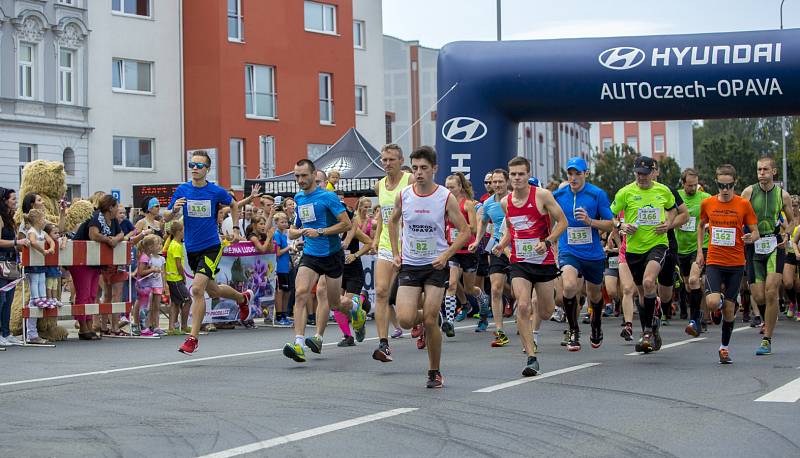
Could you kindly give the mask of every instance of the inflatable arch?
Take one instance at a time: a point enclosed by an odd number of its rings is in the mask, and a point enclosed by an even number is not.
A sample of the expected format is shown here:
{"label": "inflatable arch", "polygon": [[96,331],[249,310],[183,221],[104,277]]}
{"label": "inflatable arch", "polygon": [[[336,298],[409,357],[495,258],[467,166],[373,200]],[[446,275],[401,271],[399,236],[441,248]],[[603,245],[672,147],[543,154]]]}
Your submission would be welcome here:
{"label": "inflatable arch", "polygon": [[800,114],[800,28],[789,30],[682,35],[496,42],[456,42],[448,44],[440,51],[438,65],[437,149],[439,168],[437,179],[442,184],[447,174],[460,171],[480,177],[497,167],[505,168],[508,160],[517,155],[517,128],[520,121],[589,121],[721,118],[768,116]]}

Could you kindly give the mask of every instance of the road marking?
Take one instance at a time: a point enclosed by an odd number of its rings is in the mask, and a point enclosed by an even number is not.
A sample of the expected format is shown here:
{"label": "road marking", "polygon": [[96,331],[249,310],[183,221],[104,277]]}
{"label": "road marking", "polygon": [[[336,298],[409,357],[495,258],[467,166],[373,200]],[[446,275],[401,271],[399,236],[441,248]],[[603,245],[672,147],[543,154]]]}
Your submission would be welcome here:
{"label": "road marking", "polygon": [[756,329],[749,326],[741,326],[743,327],[736,328],[731,332],[737,332],[749,329]]}
{"label": "road marking", "polygon": [[489,393],[503,389],[527,383],[541,380],[547,378],[599,365],[602,363],[587,363],[557,370],[551,372],[547,372],[537,376],[520,379],[476,390],[472,392],[479,393]]}
{"label": "road marking", "polygon": [[299,432],[222,451],[200,457],[201,458],[227,458],[260,451],[277,446],[333,432],[371,422],[373,422],[418,410],[417,408],[399,408],[335,423]]}
{"label": "road marking", "polygon": [[[698,337],[689,339],[672,343],[671,344],[663,345],[660,350],[671,348],[688,344],[694,342],[701,341],[707,339],[704,337]],[[632,356],[643,355],[646,353],[640,352],[633,352],[625,354],[627,356]]]}
{"label": "road marking", "polygon": [[793,403],[800,399],[800,378],[798,378],[756,399],[755,402],[776,402]]}

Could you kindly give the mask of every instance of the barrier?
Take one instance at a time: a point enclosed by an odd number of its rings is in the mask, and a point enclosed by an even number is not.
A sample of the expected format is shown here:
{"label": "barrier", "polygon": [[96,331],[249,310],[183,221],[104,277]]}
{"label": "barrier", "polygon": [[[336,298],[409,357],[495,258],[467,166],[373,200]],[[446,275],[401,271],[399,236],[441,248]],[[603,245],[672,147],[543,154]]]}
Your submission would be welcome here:
{"label": "barrier", "polygon": [[[81,304],[71,304],[56,308],[49,309],[31,308],[25,298],[25,281],[21,281],[22,285],[23,315],[23,346],[38,347],[55,347],[55,344],[31,344],[27,342],[27,318],[72,318],[79,316],[121,313],[129,313],[132,307],[131,297],[132,293],[131,252],[128,243],[124,241],[113,247],[101,242],[69,240],[63,248],[57,242],[54,253],[44,255],[27,247],[22,247],[20,259],[22,268],[22,278],[24,278],[26,267],[50,267],[89,266],[102,267],[124,265],[128,268],[128,300],[124,302]],[[130,337],[134,336],[130,327]]]}

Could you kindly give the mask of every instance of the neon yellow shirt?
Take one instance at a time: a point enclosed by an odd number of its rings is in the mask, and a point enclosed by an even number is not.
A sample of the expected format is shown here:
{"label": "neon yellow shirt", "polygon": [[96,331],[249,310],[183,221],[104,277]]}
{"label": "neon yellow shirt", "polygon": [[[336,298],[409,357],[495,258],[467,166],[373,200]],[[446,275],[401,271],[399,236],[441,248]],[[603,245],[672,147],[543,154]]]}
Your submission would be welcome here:
{"label": "neon yellow shirt", "polygon": [[666,217],[666,211],[675,207],[675,200],[674,196],[667,186],[654,181],[650,189],[641,189],[635,181],[618,191],[611,205],[612,212],[616,214],[623,210],[626,223],[636,225],[637,229],[635,233],[627,236],[627,247],[626,252],[637,254],[645,253],[657,245],[669,246],[667,234],[659,234],[655,233],[655,227],[664,222]]}
{"label": "neon yellow shirt", "polygon": [[386,177],[382,178],[378,184],[378,204],[381,210],[382,224],[381,236],[379,242],[379,249],[385,249],[391,251],[391,244],[389,236],[388,225],[389,220],[393,212],[396,198],[400,191],[408,185],[412,174],[404,172],[396,187],[391,191],[386,188]]}
{"label": "neon yellow shirt", "polygon": [[179,273],[177,267],[177,263],[183,263],[183,245],[175,240],[172,240],[167,250],[166,265],[165,264],[166,276],[166,280],[170,282],[176,282],[184,280],[183,278]]}

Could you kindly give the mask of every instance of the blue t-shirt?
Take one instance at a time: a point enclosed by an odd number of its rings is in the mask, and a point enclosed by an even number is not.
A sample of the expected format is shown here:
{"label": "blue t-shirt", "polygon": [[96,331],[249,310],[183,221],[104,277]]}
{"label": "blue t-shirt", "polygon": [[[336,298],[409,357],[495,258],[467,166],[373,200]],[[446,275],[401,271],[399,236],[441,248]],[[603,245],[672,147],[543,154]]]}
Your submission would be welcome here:
{"label": "blue t-shirt", "polygon": [[493,237],[499,241],[502,237],[501,233],[505,217],[505,214],[501,206],[501,202],[496,200],[496,196],[493,195],[486,200],[483,205],[483,221],[486,222],[491,220],[493,227]]}
{"label": "blue t-shirt", "polygon": [[191,181],[178,186],[167,208],[172,209],[176,200],[182,197],[186,197],[186,203],[183,207],[184,223],[184,242],[187,253],[201,251],[219,245],[220,241],[217,225],[217,215],[218,205],[229,205],[232,201],[231,196],[222,188],[214,183],[209,182],[205,187],[194,187]]}
{"label": "blue t-shirt", "polygon": [[[288,251],[283,254],[277,257],[276,266],[276,273],[289,273],[290,269],[290,256]],[[285,249],[288,245],[288,238],[287,234],[281,233],[280,231],[276,230],[273,236],[273,240],[277,245],[279,249]]]}
{"label": "blue t-shirt", "polygon": [[611,220],[613,218],[608,197],[605,191],[587,182],[582,190],[575,194],[568,185],[557,190],[553,195],[565,214],[568,222],[568,228],[559,238],[559,253],[571,254],[581,259],[588,260],[596,260],[605,259],[605,253],[602,246],[598,230],[594,228],[589,229],[587,225],[575,219],[574,210],[578,208],[583,208],[591,219]]}
{"label": "blue t-shirt", "polygon": [[[338,215],[346,211],[345,207],[339,200],[336,194],[318,187],[308,195],[301,191],[295,195],[298,228],[308,228],[315,229],[326,228],[338,223]],[[315,237],[305,237],[303,253],[311,256],[324,257],[338,252],[342,250],[340,238],[338,234]]]}

